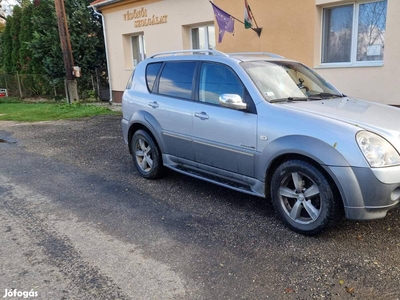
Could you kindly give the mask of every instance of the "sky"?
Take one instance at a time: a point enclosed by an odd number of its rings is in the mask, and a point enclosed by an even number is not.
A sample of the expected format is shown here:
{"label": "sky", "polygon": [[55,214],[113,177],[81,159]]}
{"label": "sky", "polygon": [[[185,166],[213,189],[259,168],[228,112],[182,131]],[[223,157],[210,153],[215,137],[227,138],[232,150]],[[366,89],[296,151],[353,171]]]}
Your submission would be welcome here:
{"label": "sky", "polygon": [[5,11],[6,15],[10,14],[12,10],[12,7],[18,3],[14,0],[3,0],[1,1],[2,9]]}

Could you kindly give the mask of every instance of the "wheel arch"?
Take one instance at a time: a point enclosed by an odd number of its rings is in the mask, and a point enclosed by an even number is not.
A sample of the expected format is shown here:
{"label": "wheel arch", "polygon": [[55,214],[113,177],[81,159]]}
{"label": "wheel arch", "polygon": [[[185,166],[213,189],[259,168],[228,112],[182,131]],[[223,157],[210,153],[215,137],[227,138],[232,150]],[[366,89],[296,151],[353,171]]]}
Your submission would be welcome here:
{"label": "wheel arch", "polygon": [[264,161],[263,168],[264,172],[258,175],[263,177],[265,184],[265,195],[268,200],[271,200],[270,189],[270,183],[274,172],[284,161],[291,160],[302,160],[311,164],[324,174],[332,188],[335,194],[341,201],[342,207],[347,203],[347,199],[339,179],[331,170],[328,166],[339,166],[348,167],[349,165],[345,158],[332,146],[320,140],[305,136],[290,136],[288,137],[278,139],[270,143],[264,150],[261,155],[267,159]]}
{"label": "wheel arch", "polygon": [[275,171],[280,165],[286,161],[293,160],[298,160],[305,161],[309,163],[319,170],[325,177],[331,186],[333,191],[338,198],[340,198],[342,205],[343,203],[343,197],[339,187],[341,186],[336,177],[332,172],[329,172],[329,169],[322,166],[316,161],[309,157],[300,154],[292,153],[288,153],[279,156],[274,159],[271,163],[265,175],[265,194],[267,199],[271,201],[270,188],[270,183],[273,175]]}
{"label": "wheel arch", "polygon": [[137,111],[132,115],[131,120],[133,120],[130,125],[128,132],[128,143],[130,154],[132,154],[131,144],[134,133],[138,130],[145,130],[155,141],[161,153],[164,153],[165,146],[164,145],[161,138],[161,134],[162,134],[160,125],[153,116],[148,113],[144,111]]}
{"label": "wheel arch", "polygon": [[[315,164],[315,162],[303,157],[295,157],[285,160],[279,165],[273,174],[271,181],[271,198],[273,206],[283,222],[291,229],[302,234],[310,235],[314,235],[322,232],[328,228],[336,226],[344,215],[343,202],[339,200],[336,187],[321,167]],[[306,196],[309,190],[310,197]]]}

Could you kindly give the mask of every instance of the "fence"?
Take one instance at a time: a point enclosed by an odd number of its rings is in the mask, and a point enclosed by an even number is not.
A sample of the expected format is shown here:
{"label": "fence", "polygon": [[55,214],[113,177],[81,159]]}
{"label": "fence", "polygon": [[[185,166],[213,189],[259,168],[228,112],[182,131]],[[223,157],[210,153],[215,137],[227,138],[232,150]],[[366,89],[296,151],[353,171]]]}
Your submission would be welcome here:
{"label": "fence", "polygon": [[[50,79],[46,76],[38,74],[8,74],[0,73],[0,89],[6,89],[9,97],[28,98],[32,98],[39,97],[61,99],[66,97],[64,79]],[[103,101],[109,100],[108,85],[106,81],[106,77],[100,72],[96,72],[96,76],[90,74],[77,78],[78,92],[80,99],[94,98],[98,98]]]}

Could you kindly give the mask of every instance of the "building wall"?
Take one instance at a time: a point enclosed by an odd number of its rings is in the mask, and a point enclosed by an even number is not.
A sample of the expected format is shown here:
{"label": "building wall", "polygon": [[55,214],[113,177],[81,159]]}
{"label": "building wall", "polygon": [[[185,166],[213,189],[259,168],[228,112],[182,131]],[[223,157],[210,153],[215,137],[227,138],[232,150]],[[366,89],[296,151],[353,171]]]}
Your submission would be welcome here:
{"label": "building wall", "polygon": [[[223,41],[217,45],[217,49],[226,52],[258,51],[259,52],[270,52],[278,54],[288,58],[298,60],[308,65],[312,65],[314,61],[314,55],[313,51],[314,43],[314,25],[316,16],[315,11],[315,0],[303,0],[299,1],[291,0],[247,0],[250,6],[258,26],[263,28],[259,38],[256,33],[250,29],[245,29],[243,24],[235,20],[235,31],[233,36],[229,33],[225,33]],[[241,21],[244,21],[244,0],[240,1],[224,0],[213,0],[216,5]]]}
{"label": "building wall", "polygon": [[[388,0],[388,8],[385,38],[385,49],[383,65],[362,67],[331,67],[321,66],[322,11],[324,7],[355,2],[347,0],[248,0],[255,17],[258,27],[263,27],[260,38],[252,29],[245,29],[243,24],[235,20],[235,34],[225,33],[223,41],[216,46],[217,50],[228,52],[253,51],[277,53],[287,58],[298,60],[312,67],[346,95],[388,104],[400,105],[400,98],[397,91],[400,84],[400,36],[397,32],[400,27],[400,0]],[[114,101],[119,102],[127,81],[133,69],[130,36],[143,32],[145,38],[147,57],[157,52],[191,48],[190,28],[214,22],[213,10],[208,0],[124,0],[102,8],[106,22],[106,26]],[[142,19],[125,20],[128,12],[140,11],[146,9],[148,19],[154,16],[167,16],[167,22],[156,25],[135,27],[135,21]],[[244,17],[244,1],[214,0],[215,4],[228,13],[242,21]],[[215,23],[216,39],[218,34],[218,25]]]}
{"label": "building wall", "polygon": [[[260,38],[254,31],[247,29],[237,21],[235,21],[235,31],[234,35],[226,33],[221,43],[216,45],[218,50],[229,52],[248,51],[261,51],[277,53],[287,58],[298,60],[314,68],[320,74],[345,94],[355,97],[388,104],[400,105],[400,98],[398,94],[398,87],[400,83],[400,36],[398,32],[400,28],[400,0],[388,0],[385,40],[385,49],[383,66],[327,68],[321,66],[322,8],[328,6],[346,4],[362,1],[340,0],[248,0],[257,22],[258,26],[263,28]],[[241,21],[244,17],[244,1],[214,0],[215,4]]]}
{"label": "building wall", "polygon": [[[186,49],[191,49],[191,41],[190,28],[207,24],[213,24],[214,17],[211,5],[208,0],[160,0],[128,1],[115,2],[115,4],[100,8],[105,18],[107,39],[113,94],[113,101],[119,102],[133,68],[132,52],[130,39],[131,35],[144,34],[146,53],[147,57],[158,52]],[[148,18],[153,19],[153,15],[155,17],[162,18],[163,22],[155,25],[144,24]],[[136,21],[142,21],[141,25]],[[135,18],[135,9],[137,13]],[[144,18],[144,11],[146,15]]]}
{"label": "building wall", "polygon": [[314,49],[315,54],[314,59],[314,67],[316,67],[316,71],[320,74],[344,93],[350,96],[387,104],[400,106],[399,88],[400,84],[400,37],[399,33],[400,27],[400,0],[388,0],[385,39],[385,50],[383,64],[382,66],[368,67],[325,68],[320,68],[321,54],[321,46],[322,8],[328,5],[349,3],[346,1],[335,0],[337,1],[316,0],[316,12],[317,18],[315,24],[315,37]]}

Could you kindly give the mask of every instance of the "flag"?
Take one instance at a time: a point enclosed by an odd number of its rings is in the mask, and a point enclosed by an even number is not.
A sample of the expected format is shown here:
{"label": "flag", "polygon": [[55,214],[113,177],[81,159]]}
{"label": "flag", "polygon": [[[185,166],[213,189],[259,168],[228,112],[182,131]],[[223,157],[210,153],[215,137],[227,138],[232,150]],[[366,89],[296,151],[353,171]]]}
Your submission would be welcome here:
{"label": "flag", "polygon": [[212,4],[214,12],[219,29],[219,36],[218,41],[220,44],[224,35],[225,31],[232,33],[234,32],[234,20],[231,16],[231,15],[222,10],[211,2],[210,3]]}
{"label": "flag", "polygon": [[244,18],[244,24],[246,29],[252,28],[252,19],[250,6],[248,5],[247,0],[245,0]]}

